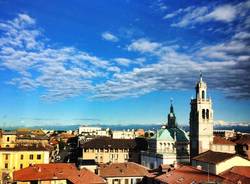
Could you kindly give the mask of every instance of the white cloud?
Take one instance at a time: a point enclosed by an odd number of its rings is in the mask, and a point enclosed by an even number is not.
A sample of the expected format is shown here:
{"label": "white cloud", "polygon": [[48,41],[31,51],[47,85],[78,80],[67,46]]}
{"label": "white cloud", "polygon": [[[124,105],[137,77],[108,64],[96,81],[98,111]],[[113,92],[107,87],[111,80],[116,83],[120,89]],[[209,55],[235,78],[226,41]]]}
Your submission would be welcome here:
{"label": "white cloud", "polygon": [[103,34],[101,35],[103,39],[109,41],[113,42],[117,42],[119,40],[116,36],[109,32],[103,32],[105,33],[101,33]]}
{"label": "white cloud", "polygon": [[165,19],[169,19],[174,17],[178,14],[176,13],[169,13],[171,14],[167,14],[162,18]]}
{"label": "white cloud", "polygon": [[129,51],[138,51],[143,53],[146,52],[153,52],[161,46],[161,44],[156,42],[152,42],[144,38],[143,38],[136,40],[129,45],[128,48]]}
{"label": "white cloud", "polygon": [[16,71],[18,73],[18,77],[11,79],[7,84],[15,85],[22,89],[30,90],[40,88],[44,89],[45,93],[40,96],[44,99],[54,101],[85,94],[93,92],[94,86],[93,80],[107,77],[109,72],[116,73],[121,71],[118,66],[112,66],[111,62],[92,55],[73,47],[61,47],[53,48],[45,41],[46,39],[36,27],[35,20],[28,15],[22,14],[13,20],[0,23],[0,29],[4,32],[0,38],[0,68]]}
{"label": "white cloud", "polygon": [[18,21],[22,21],[29,24],[35,24],[35,20],[26,14],[20,14],[18,15],[19,19],[15,19]]}
{"label": "white cloud", "polygon": [[213,20],[226,22],[230,22],[232,21],[236,18],[237,12],[234,6],[230,5],[222,5],[224,6],[220,6],[216,8],[210,13],[204,17],[204,21]]}
{"label": "white cloud", "polygon": [[198,23],[203,23],[211,21],[216,21],[228,23],[234,21],[237,17],[241,17],[246,16],[246,15],[249,10],[250,5],[250,1],[246,1],[246,2],[239,3],[235,5],[229,4],[220,5],[216,7],[212,8],[208,6],[199,7],[195,7],[191,6],[184,9],[180,9],[175,11],[168,14],[163,17],[163,19],[170,19],[174,17],[176,17],[177,22],[171,24],[171,26],[176,27],[185,27],[190,25],[194,25]]}
{"label": "white cloud", "polygon": [[[228,41],[211,45],[202,46],[194,52],[189,54],[178,51],[178,46],[159,42],[151,41],[145,38],[142,38],[132,41],[127,48],[128,51],[132,51],[141,55],[143,53],[146,58],[131,58],[119,57],[109,60],[98,57],[73,47],[52,47],[45,41],[46,39],[36,27],[35,22],[30,21],[26,14],[25,18],[18,17],[13,20],[0,23],[0,28],[3,33],[0,38],[0,68],[14,71],[18,74],[17,77],[10,79],[8,83],[22,89],[32,90],[33,89],[43,89],[42,98],[49,101],[60,100],[76,96],[83,95],[89,96],[92,98],[102,98],[115,99],[129,96],[135,97],[155,91],[164,90],[179,90],[192,89],[201,69],[210,88],[221,90],[228,96],[236,98],[250,98],[249,71],[250,67],[249,60],[249,48],[248,35],[249,31],[245,30],[238,31]],[[182,10],[186,12],[193,8]],[[28,34],[30,38],[26,38]]]}
{"label": "white cloud", "polygon": [[127,58],[116,58],[113,60],[119,64],[119,65],[128,66],[131,64],[132,60]]}

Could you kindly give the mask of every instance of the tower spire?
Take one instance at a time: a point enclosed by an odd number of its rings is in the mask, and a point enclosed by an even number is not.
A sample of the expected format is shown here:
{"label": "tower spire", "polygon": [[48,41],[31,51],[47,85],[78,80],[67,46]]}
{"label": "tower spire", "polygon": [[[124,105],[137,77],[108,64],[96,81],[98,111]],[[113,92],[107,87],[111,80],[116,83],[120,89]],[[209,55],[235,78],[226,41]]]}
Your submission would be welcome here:
{"label": "tower spire", "polygon": [[200,69],[200,81],[202,81],[202,71]]}
{"label": "tower spire", "polygon": [[173,102],[173,98],[170,99],[170,105],[171,103],[170,108],[170,113],[174,113]]}
{"label": "tower spire", "polygon": [[176,118],[174,112],[173,104],[173,100],[171,97],[170,101],[171,105],[170,106],[170,111],[168,115],[168,122],[167,127],[170,128],[176,128]]}

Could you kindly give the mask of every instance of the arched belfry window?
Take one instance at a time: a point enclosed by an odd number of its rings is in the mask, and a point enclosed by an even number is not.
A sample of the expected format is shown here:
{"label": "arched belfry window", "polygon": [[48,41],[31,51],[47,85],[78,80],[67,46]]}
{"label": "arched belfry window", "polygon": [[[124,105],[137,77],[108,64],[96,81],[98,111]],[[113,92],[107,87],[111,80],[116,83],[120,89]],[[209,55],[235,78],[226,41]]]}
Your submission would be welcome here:
{"label": "arched belfry window", "polygon": [[205,99],[205,92],[206,91],[202,90],[202,99]]}
{"label": "arched belfry window", "polygon": [[207,108],[206,113],[206,118],[209,119],[209,110]]}
{"label": "arched belfry window", "polygon": [[202,109],[202,118],[205,119],[205,109]]}

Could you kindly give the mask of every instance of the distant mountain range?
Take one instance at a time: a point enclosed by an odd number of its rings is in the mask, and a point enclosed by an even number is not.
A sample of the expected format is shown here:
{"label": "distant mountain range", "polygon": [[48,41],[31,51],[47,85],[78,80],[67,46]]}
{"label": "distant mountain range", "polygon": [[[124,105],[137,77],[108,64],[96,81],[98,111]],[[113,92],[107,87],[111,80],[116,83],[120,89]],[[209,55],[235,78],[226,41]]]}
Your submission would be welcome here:
{"label": "distant mountain range", "polygon": [[[156,130],[160,128],[162,126],[160,125],[155,124],[149,125],[136,124],[132,124],[130,125],[88,125],[91,126],[99,126],[103,128],[110,128],[113,130],[118,130],[137,129],[152,130]],[[42,126],[36,126],[26,127],[24,128],[39,129],[47,129],[58,130],[62,131],[63,130],[74,130],[78,129],[80,125],[46,125]],[[216,125],[215,127],[214,125],[214,129],[219,130],[230,130],[234,129],[236,131],[248,133],[250,133],[250,125],[244,126],[239,125],[227,126]],[[185,130],[185,131],[189,131],[189,126],[185,125],[183,126],[178,126],[181,128]],[[3,129],[14,129],[21,128],[23,127],[6,127]]]}

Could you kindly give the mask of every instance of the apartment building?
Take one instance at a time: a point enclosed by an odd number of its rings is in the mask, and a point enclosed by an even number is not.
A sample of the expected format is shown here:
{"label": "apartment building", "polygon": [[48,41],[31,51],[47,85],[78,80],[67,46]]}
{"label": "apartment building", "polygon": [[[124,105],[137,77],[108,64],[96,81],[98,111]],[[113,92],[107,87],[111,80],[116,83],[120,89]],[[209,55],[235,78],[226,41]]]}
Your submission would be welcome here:
{"label": "apartment building", "polygon": [[29,166],[35,164],[49,163],[49,152],[46,148],[42,147],[32,146],[17,146],[13,148],[8,147],[2,148],[0,148],[0,177],[2,181],[11,181],[13,175],[13,171],[15,171]]}
{"label": "apartment building", "polygon": [[132,151],[136,144],[134,140],[126,139],[114,139],[103,137],[101,138],[96,138],[91,140],[87,142],[82,145],[83,151],[83,157],[82,157],[84,160],[93,159],[98,163],[110,163],[108,162],[114,163],[118,163],[127,162],[132,155]]}

